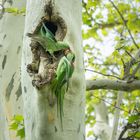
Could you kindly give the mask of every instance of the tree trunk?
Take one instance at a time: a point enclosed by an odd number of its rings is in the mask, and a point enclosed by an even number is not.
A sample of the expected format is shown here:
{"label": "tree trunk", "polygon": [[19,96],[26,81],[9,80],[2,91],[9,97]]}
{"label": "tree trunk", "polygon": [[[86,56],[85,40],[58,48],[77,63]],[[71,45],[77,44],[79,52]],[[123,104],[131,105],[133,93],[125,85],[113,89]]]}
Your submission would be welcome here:
{"label": "tree trunk", "polygon": [[[9,131],[9,125],[13,116],[14,115],[18,114],[22,114],[22,104],[21,91],[20,76],[21,54],[22,42],[22,38],[24,26],[24,16],[20,15],[15,16],[15,15],[7,13],[5,13],[0,21],[0,72],[0,140],[17,140],[16,135],[12,132],[14,131]],[[25,9],[25,1],[20,1],[20,2],[17,0],[13,1],[12,7],[22,8],[24,7]],[[9,7],[8,3],[7,2],[5,6]]]}
{"label": "tree trunk", "polygon": [[108,114],[106,104],[102,101],[98,104],[97,104],[94,106],[95,110],[96,122],[93,128],[93,131],[97,138],[99,138],[101,140],[109,140],[111,136],[112,128],[109,126],[108,121]]}
{"label": "tree trunk", "polygon": [[[84,140],[85,138],[84,118],[85,94],[85,83],[83,61],[83,57],[81,31],[81,16],[82,12],[81,7],[81,2],[76,0],[57,0],[49,2],[48,0],[41,0],[43,1],[35,0],[27,0],[27,7],[25,27],[24,42],[23,46],[22,59],[22,89],[24,101],[24,108],[25,128],[26,140]],[[41,18],[47,15],[51,14],[51,8],[52,10],[52,18],[48,19],[52,22],[55,22],[58,28],[56,32],[56,38],[61,41],[65,35],[64,41],[69,44],[71,49],[75,54],[76,58],[75,63],[75,69],[72,77],[70,80],[69,89],[67,93],[65,94],[64,103],[63,131],[61,128],[60,118],[57,116],[57,112],[56,101],[54,106],[50,106],[48,100],[48,95],[52,93],[50,93],[49,86],[45,86],[45,88],[39,90],[32,86],[32,79],[27,72],[27,66],[31,61],[31,54],[32,56],[31,50],[29,46],[30,42],[30,38],[28,38],[25,34],[34,32],[36,28],[39,24],[41,20]],[[39,72],[43,71],[42,70],[41,65],[42,59],[39,68]]]}

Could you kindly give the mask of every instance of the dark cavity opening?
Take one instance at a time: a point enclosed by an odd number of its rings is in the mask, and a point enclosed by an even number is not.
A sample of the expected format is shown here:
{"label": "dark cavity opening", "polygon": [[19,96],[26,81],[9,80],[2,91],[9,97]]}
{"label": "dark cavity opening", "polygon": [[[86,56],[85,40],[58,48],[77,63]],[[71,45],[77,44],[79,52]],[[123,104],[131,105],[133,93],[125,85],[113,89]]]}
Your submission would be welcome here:
{"label": "dark cavity opening", "polygon": [[54,37],[57,30],[57,24],[56,26],[53,22],[47,21],[43,23],[45,24],[45,25],[54,35]]}

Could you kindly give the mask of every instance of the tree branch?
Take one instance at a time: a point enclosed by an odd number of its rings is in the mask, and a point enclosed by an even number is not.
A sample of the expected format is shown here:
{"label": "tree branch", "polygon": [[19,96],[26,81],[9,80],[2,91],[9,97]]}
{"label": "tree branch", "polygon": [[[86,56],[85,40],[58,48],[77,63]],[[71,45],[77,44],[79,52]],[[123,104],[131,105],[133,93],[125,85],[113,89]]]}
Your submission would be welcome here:
{"label": "tree branch", "polygon": [[[129,128],[130,130],[134,129],[134,130],[139,128],[140,126],[137,122],[136,124],[134,123],[129,124],[131,123],[127,123],[127,124],[124,128],[119,137],[118,140],[129,140],[129,138],[133,138],[132,140],[136,137],[135,136],[138,131],[134,131],[136,132],[132,134],[134,135],[131,135],[125,138],[123,138],[124,134],[128,131]],[[131,140],[132,139],[130,139],[130,140]]]}
{"label": "tree branch", "polygon": [[[119,26],[119,25],[123,24],[123,23],[115,21],[111,23],[104,22],[100,23],[96,21],[97,20],[93,18],[89,13],[89,8],[88,10],[86,6],[87,4],[87,3],[83,1],[82,0],[83,8],[84,8],[87,15],[88,15],[92,22],[93,20],[95,25],[94,24],[94,28],[91,22],[89,25],[90,28],[91,26],[93,30],[96,31],[99,29],[102,29],[111,28],[115,26]],[[127,23],[127,20],[126,21]]]}
{"label": "tree branch", "polygon": [[127,113],[130,113],[122,108],[118,107],[118,106],[111,103],[103,98],[101,98],[97,96],[96,96],[93,94],[94,97],[110,105],[113,107],[118,109]]}
{"label": "tree branch", "polygon": [[93,72],[104,76],[113,77],[118,79],[120,80],[122,79],[114,75],[106,74],[96,71],[88,69],[84,69],[87,71]]}
{"label": "tree branch", "polygon": [[[135,53],[137,54],[133,57],[131,57],[131,60],[125,64],[124,65],[124,75],[123,79],[127,79],[127,78],[130,74],[130,70],[133,65],[137,62],[138,62],[138,61],[140,58],[140,49]],[[135,74],[135,71],[134,72]]]}
{"label": "tree branch", "polygon": [[110,2],[116,10],[120,16],[129,34],[133,42],[137,49],[139,49],[139,47],[132,35],[131,31],[130,30],[127,25],[127,23],[122,14],[114,3],[113,1],[109,0]]}
{"label": "tree branch", "polygon": [[133,82],[127,83],[126,81],[120,80],[113,80],[106,79],[102,80],[87,80],[86,83],[86,89],[87,91],[92,90],[103,89],[112,90],[123,91],[127,91],[140,90],[140,80],[134,80]]}

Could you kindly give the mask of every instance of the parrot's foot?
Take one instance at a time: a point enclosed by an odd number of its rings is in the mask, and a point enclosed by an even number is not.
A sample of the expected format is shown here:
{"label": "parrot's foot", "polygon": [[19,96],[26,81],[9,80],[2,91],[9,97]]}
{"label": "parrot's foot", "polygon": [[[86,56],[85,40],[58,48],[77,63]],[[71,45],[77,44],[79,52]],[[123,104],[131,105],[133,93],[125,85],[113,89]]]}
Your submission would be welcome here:
{"label": "parrot's foot", "polygon": [[32,85],[38,89],[42,88],[44,86],[50,82],[50,80],[42,80],[44,81],[36,80],[32,80]]}
{"label": "parrot's foot", "polygon": [[40,81],[36,80],[32,80],[32,85],[38,89],[42,88],[43,87],[43,83]]}
{"label": "parrot's foot", "polygon": [[28,73],[32,73],[33,74],[38,73],[38,64],[36,63],[30,63],[32,64],[28,64],[27,67],[27,71]]}
{"label": "parrot's foot", "polygon": [[51,82],[50,81],[52,80],[52,77],[45,78],[41,78],[43,77],[39,74],[37,74],[32,81],[32,85],[38,89],[39,89],[43,87],[47,84]]}

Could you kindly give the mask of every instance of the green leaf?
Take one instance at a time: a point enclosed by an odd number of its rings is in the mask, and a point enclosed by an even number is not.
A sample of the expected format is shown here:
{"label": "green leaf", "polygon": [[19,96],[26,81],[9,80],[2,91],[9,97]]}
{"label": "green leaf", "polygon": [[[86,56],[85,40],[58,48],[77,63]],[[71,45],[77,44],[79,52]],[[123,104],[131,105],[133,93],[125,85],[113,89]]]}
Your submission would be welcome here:
{"label": "green leaf", "polygon": [[13,7],[11,8],[7,8],[6,7],[5,12],[12,13],[18,13],[18,9]]}
{"label": "green leaf", "polygon": [[22,128],[18,130],[16,136],[20,136],[18,137],[23,138],[25,137],[25,133],[24,128]]}
{"label": "green leaf", "polygon": [[11,124],[10,127],[11,130],[16,130],[18,128],[18,124],[15,122]]}
{"label": "green leaf", "polygon": [[103,28],[102,33],[105,37],[106,35],[107,37],[108,33],[105,28],[104,30]]}
{"label": "green leaf", "polygon": [[118,8],[121,13],[128,11],[131,9],[130,5],[122,2],[123,3],[119,3],[118,6]]}
{"label": "green leaf", "polygon": [[88,131],[87,137],[91,136],[92,134],[93,136],[93,131]]}
{"label": "green leaf", "polygon": [[132,30],[130,31],[138,31],[136,32],[140,31],[140,19],[138,19],[134,21],[129,21],[128,24],[128,28]]}
{"label": "green leaf", "polygon": [[133,123],[138,120],[140,119],[140,116],[138,115],[133,115],[129,117],[128,120],[129,123]]}
{"label": "green leaf", "polygon": [[135,13],[128,13],[128,20],[133,21],[135,21],[137,18],[137,14]]}
{"label": "green leaf", "polygon": [[14,117],[14,121],[15,120],[19,122],[23,121],[24,119],[22,115],[17,115]]}
{"label": "green leaf", "polygon": [[19,9],[14,7],[9,7],[11,8],[7,7],[9,8],[5,8],[5,12],[10,13],[12,13],[16,15],[19,14],[25,14],[26,9],[24,8]]}
{"label": "green leaf", "polygon": [[140,132],[137,132],[135,135],[136,138],[140,138]]}
{"label": "green leaf", "polygon": [[24,119],[22,115],[16,115],[12,118],[12,122],[9,129],[16,131],[17,136],[20,136],[21,139],[25,137],[25,131],[24,133],[25,129],[24,124]]}

